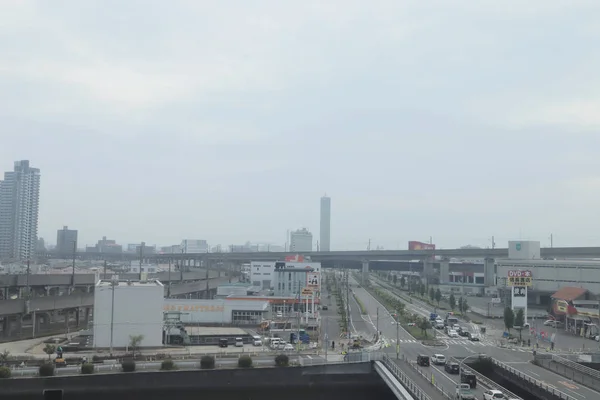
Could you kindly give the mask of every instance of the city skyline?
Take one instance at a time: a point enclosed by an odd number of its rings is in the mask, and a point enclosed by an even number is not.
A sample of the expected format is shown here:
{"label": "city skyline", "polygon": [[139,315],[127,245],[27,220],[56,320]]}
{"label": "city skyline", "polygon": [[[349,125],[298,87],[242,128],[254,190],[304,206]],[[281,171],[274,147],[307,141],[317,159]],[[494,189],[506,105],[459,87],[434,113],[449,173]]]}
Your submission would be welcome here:
{"label": "city skyline", "polygon": [[42,172],[38,235],[51,242],[64,224],[79,231],[79,246],[92,245],[103,235],[124,244],[142,242],[168,245],[195,238],[224,246],[248,241],[282,243],[286,230],[306,226],[319,238],[320,217],[318,199],[325,193],[332,198],[331,250],[375,248],[400,249],[410,240],[428,241],[429,237],[442,249],[467,245],[490,246],[492,235],[499,246],[512,239],[530,239],[557,246],[598,246],[600,242],[594,219],[600,192],[599,126],[600,60],[597,56],[599,2],[586,0],[575,2],[460,2],[432,6],[423,2],[380,0],[367,5],[338,0],[297,4],[271,0],[234,7],[216,1],[206,7],[187,1],[98,7],[70,0],[61,8],[26,0],[3,4],[0,79],[1,171],[9,170],[13,160],[28,159]]}

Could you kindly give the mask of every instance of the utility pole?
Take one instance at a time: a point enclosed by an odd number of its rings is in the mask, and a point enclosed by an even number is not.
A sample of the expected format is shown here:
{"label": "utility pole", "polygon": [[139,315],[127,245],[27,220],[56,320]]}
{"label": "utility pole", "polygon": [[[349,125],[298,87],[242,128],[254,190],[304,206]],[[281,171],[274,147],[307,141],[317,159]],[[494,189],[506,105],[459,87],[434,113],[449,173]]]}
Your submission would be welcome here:
{"label": "utility pole", "polygon": [[495,249],[495,240],[494,236],[492,236],[491,240],[492,244],[491,242],[492,246],[492,249]]}
{"label": "utility pole", "polygon": [[553,248],[553,234],[551,234],[550,237],[550,247]]}
{"label": "utility pole", "polygon": [[379,307],[377,307],[376,325],[376,339],[379,340]]}
{"label": "utility pole", "polygon": [[76,259],[77,247],[77,243],[74,239],[73,244],[72,264],[72,291],[74,291],[75,287],[75,267]]}
{"label": "utility pole", "polygon": [[172,261],[171,263],[171,258],[169,258],[168,263],[168,281],[169,279],[167,293],[167,298],[170,298],[171,294],[171,267]]}
{"label": "utility pole", "polygon": [[142,278],[142,271],[143,255],[145,244],[145,242],[142,242],[140,247],[140,251],[139,274],[139,279],[141,282]]}
{"label": "utility pole", "polygon": [[107,266],[107,262],[108,261],[104,260],[103,269],[103,275],[102,279],[106,279],[106,272]]}
{"label": "utility pole", "polygon": [[351,319],[350,315],[350,311],[349,290],[349,270],[346,270],[346,295],[347,299],[346,303],[347,307],[347,321],[348,339],[352,338],[351,337],[350,330],[350,323]]}
{"label": "utility pole", "polygon": [[400,350],[399,341],[399,319],[398,310],[395,311],[396,315],[396,358],[399,359],[399,348]]}
{"label": "utility pole", "polygon": [[[27,295],[27,299],[29,299],[31,298],[30,293],[29,278],[30,274],[30,261],[31,260],[27,259],[27,270],[26,281]],[[7,295],[6,298],[8,299]]]}
{"label": "utility pole", "polygon": [[328,344],[327,322],[327,317],[323,317],[323,322],[325,325],[325,333],[324,338],[325,354],[326,363],[327,363],[328,349],[329,345]]}
{"label": "utility pole", "polygon": [[301,297],[301,293],[299,291],[298,295],[297,310],[297,334],[296,338],[297,344],[297,351],[300,352],[300,340],[301,320],[301,314],[300,310],[302,303]]}
{"label": "utility pole", "polygon": [[368,244],[367,251],[370,251],[371,247],[371,239],[369,239]]}

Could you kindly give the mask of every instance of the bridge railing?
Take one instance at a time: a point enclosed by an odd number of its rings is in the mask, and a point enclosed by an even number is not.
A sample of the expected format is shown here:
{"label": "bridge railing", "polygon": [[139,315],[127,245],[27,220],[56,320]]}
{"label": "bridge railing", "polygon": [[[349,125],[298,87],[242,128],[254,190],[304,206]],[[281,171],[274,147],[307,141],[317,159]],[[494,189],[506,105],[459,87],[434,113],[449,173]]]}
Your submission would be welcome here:
{"label": "bridge railing", "polygon": [[386,355],[383,355],[382,362],[400,382],[417,400],[432,400],[420,387],[401,370],[399,366]]}
{"label": "bridge railing", "polygon": [[428,374],[419,368],[417,364],[405,358],[404,357],[404,361],[420,375],[432,385],[437,390],[445,397],[449,399],[454,399],[454,393],[445,391],[442,385],[440,385],[434,377],[432,380],[432,375]]}
{"label": "bridge railing", "polygon": [[538,380],[506,364],[495,359],[492,359],[492,362],[497,366],[515,375],[529,383],[550,393],[554,395],[563,400],[578,400],[561,391],[552,386]]}
{"label": "bridge railing", "polygon": [[[490,389],[498,390],[504,393],[507,398],[514,399],[518,399],[522,400],[522,398],[513,393],[509,391],[505,388],[475,370],[471,367],[468,369],[476,375],[477,381]],[[450,356],[449,361],[454,362],[459,364],[461,369],[464,363],[461,363],[461,360],[451,357]]]}

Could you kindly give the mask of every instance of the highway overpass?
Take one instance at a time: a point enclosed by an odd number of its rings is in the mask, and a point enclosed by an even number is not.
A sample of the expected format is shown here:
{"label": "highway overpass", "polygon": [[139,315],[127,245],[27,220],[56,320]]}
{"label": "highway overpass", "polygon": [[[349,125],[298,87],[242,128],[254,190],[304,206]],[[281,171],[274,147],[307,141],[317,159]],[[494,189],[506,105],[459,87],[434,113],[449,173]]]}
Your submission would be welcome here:
{"label": "highway overpass", "polygon": [[[495,249],[447,249],[425,250],[377,250],[314,252],[300,252],[315,262],[329,262],[337,264],[347,262],[358,262],[374,260],[410,260],[425,259],[433,255],[442,257],[463,259],[508,258],[508,248],[497,248]],[[249,262],[255,260],[267,261],[282,260],[287,256],[295,255],[299,252],[258,252],[234,253],[189,253],[167,254],[153,254],[142,257],[148,261],[175,261],[182,260],[189,261],[220,262]],[[556,247],[541,249],[541,258],[600,258],[600,247]],[[107,260],[111,261],[139,259],[139,255],[130,253],[113,253],[81,252],[77,254],[78,259]],[[51,252],[38,253],[40,258],[57,258],[57,255]]]}

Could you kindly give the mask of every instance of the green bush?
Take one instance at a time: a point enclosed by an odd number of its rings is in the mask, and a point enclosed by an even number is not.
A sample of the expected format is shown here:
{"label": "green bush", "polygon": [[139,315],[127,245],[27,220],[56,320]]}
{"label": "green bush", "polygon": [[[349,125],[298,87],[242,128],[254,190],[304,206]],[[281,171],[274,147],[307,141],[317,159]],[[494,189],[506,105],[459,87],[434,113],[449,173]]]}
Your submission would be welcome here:
{"label": "green bush", "polygon": [[280,354],[275,357],[275,362],[276,366],[281,367],[285,367],[289,366],[289,358],[288,356],[284,354]]}
{"label": "green bush", "polygon": [[214,369],[215,367],[215,360],[214,356],[206,355],[201,357],[200,364],[200,368],[203,369]]}
{"label": "green bush", "polygon": [[2,366],[1,368],[0,366],[0,379],[10,378],[11,376],[11,371],[9,367]]}
{"label": "green bush", "polygon": [[124,360],[121,365],[123,372],[134,372],[136,368],[136,364],[134,360]]}
{"label": "green bush", "polygon": [[47,377],[49,376],[53,376],[55,372],[55,366],[49,363],[43,363],[39,368],[39,376]]}
{"label": "green bush", "polygon": [[81,373],[84,374],[93,374],[94,372],[94,364],[90,363],[83,363],[81,367]]}
{"label": "green bush", "polygon": [[243,368],[251,368],[253,363],[252,359],[250,356],[246,355],[243,355],[239,357],[238,362],[238,367]]}
{"label": "green bush", "polygon": [[173,361],[169,359],[165,360],[163,360],[161,364],[161,370],[172,370],[176,369],[176,367]]}

